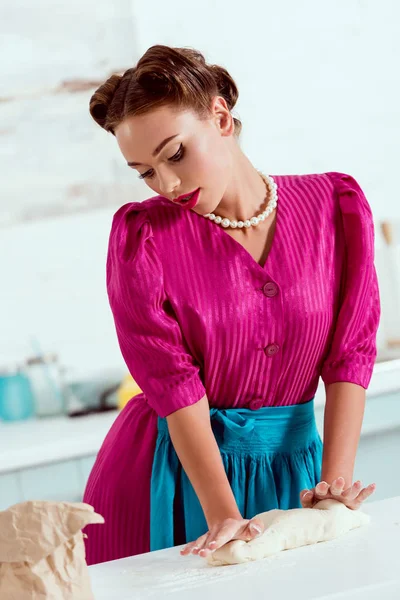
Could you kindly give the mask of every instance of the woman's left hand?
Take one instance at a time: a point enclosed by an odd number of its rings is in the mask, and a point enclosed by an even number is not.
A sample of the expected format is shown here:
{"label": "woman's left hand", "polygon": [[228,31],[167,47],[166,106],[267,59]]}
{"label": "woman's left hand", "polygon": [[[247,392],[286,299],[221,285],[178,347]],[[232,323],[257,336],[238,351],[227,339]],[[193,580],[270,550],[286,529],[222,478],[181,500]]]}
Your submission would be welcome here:
{"label": "woman's left hand", "polygon": [[303,508],[312,508],[317,502],[328,499],[332,499],[341,502],[351,509],[357,510],[366,499],[375,491],[376,485],[371,483],[367,488],[363,488],[360,481],[355,482],[351,487],[345,489],[345,482],[344,478],[340,477],[335,480],[330,485],[322,480],[315,488],[310,490],[306,489],[300,493],[300,499]]}

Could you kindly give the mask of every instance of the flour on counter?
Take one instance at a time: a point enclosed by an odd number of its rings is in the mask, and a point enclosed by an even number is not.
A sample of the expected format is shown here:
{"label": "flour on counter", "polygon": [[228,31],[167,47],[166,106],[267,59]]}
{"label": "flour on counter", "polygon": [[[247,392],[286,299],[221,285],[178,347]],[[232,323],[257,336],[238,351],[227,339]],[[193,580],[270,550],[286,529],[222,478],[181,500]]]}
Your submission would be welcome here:
{"label": "flour on counter", "polygon": [[[161,592],[172,593],[204,586],[218,581],[229,580],[245,574],[259,573],[264,571],[266,575],[277,569],[295,566],[295,562],[291,564],[285,563],[281,565],[278,556],[271,557],[260,562],[237,565],[228,565],[220,569],[214,569],[202,558],[194,556],[183,557],[178,553],[175,560],[158,560],[154,558],[151,565],[137,566],[133,569],[121,569],[120,574],[131,590],[136,594],[141,591],[146,590],[144,598],[148,598],[154,596],[161,597]],[[140,600],[140,595],[135,595],[135,599]]]}

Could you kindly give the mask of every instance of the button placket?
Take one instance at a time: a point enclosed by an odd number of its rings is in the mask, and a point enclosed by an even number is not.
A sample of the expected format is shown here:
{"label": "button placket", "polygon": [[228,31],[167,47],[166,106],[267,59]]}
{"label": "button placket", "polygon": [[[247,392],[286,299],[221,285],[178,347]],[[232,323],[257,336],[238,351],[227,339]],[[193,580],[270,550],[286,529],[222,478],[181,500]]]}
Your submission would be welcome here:
{"label": "button placket", "polygon": [[279,284],[273,280],[273,274],[269,273],[265,273],[264,283],[261,279],[258,289],[258,294],[260,291],[265,298],[260,298],[260,328],[256,346],[258,351],[262,352],[264,367],[268,376],[268,388],[265,395],[259,404],[260,398],[255,398],[247,405],[254,410],[258,410],[268,403],[274,397],[279,379],[279,368],[281,361],[281,348],[278,342],[283,334],[283,294]]}

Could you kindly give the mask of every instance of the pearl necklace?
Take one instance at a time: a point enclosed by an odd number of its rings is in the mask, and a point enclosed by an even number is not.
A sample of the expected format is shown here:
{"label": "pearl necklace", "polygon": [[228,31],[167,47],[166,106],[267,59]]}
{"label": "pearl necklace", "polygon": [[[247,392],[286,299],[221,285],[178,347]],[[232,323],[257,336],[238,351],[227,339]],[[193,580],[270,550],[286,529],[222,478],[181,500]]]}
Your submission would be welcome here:
{"label": "pearl necklace", "polygon": [[209,213],[204,216],[215,223],[220,225],[225,228],[231,227],[232,228],[247,228],[258,225],[259,223],[264,221],[273,211],[276,208],[278,200],[277,185],[271,176],[266,175],[259,173],[265,184],[267,189],[267,197],[270,196],[266,210],[261,213],[257,216],[255,216],[250,219],[243,221],[230,220],[216,215],[213,213]]}

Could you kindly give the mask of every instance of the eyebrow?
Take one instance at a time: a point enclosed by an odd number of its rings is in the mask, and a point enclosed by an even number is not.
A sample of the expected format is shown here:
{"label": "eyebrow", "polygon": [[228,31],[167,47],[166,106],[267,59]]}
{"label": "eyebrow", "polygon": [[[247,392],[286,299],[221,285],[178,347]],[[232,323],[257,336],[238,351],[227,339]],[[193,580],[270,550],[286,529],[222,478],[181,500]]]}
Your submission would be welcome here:
{"label": "eyebrow", "polygon": [[[163,140],[157,147],[152,154],[153,157],[157,156],[162,150],[165,146],[167,144],[172,140],[180,134],[175,134]],[[130,166],[136,167],[137,166],[141,166],[142,164],[143,163],[132,162],[128,162],[127,165]]]}

